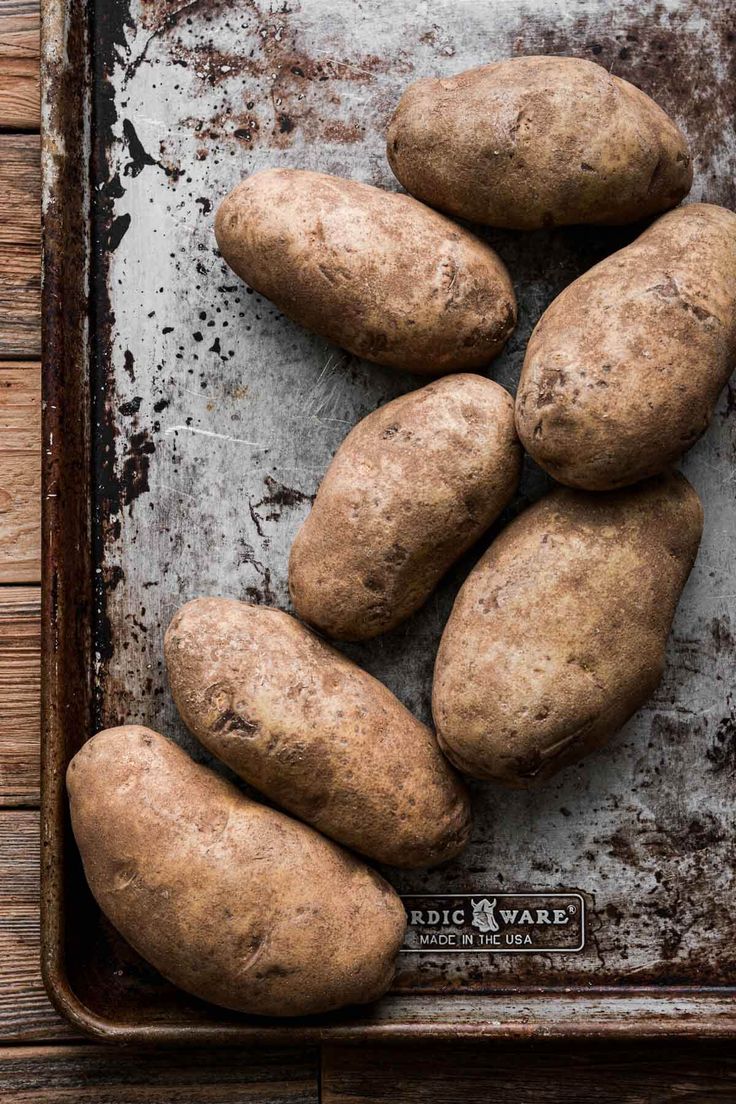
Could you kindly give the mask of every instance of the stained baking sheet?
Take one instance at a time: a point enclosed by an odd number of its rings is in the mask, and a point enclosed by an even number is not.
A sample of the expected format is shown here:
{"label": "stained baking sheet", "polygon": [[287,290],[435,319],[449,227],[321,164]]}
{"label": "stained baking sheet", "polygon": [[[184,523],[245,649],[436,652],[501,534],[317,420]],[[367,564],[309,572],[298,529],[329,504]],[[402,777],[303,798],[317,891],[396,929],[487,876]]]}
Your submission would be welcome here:
{"label": "stained baking sheet", "polygon": [[[696,157],[692,199],[735,205],[733,4],[709,0],[636,3],[473,0],[316,0],[270,5],[249,0],[95,2],[82,50],[89,69],[83,108],[90,121],[75,137],[90,156],[89,205],[84,205],[86,295],[77,306],[89,329],[88,389],[89,434],[78,442],[92,473],[82,492],[89,507],[89,592],[81,619],[90,631],[81,643],[95,659],[86,724],[64,737],[65,755],[94,728],[128,721],[151,725],[206,759],[177,719],[162,668],[162,633],[178,605],[199,594],[222,594],[288,608],[288,550],[333,453],[351,426],[376,406],[420,384],[415,377],[368,364],[301,330],[233,276],[217,253],[212,227],[216,203],[243,175],[271,165],[320,169],[396,189],[384,155],[385,124],[408,82],[516,54],[570,54],[593,60],[654,96],[683,126]],[[734,900],[736,719],[732,697],[736,625],[734,425],[731,389],[723,395],[710,430],[682,465],[704,500],[706,524],[701,551],[678,610],[662,685],[652,700],[606,748],[530,794],[474,784],[475,828],[470,847],[457,861],[431,872],[386,872],[403,895],[493,897],[502,894],[579,894],[585,904],[585,947],[568,953],[447,952],[436,948],[402,955],[396,985],[399,1003],[417,992],[455,998],[471,1023],[488,1018],[488,997],[497,994],[497,1015],[513,1020],[509,994],[606,989],[612,1001],[643,989],[698,995],[732,985],[736,971]],[[488,374],[514,391],[529,332],[544,308],[567,283],[640,230],[578,228],[526,234],[479,231],[507,261],[520,302],[519,328]],[[428,721],[433,656],[455,592],[487,540],[464,559],[415,618],[384,638],[343,649]],[[105,1013],[136,1019],[136,1007],[170,1021],[176,998],[111,933],[88,902],[82,943],[71,956],[72,988],[100,1005],[99,982],[105,962],[119,964]],[[46,206],[58,224],[63,152],[49,148],[64,115],[47,105]],[[529,463],[509,517],[545,490],[547,479]],[[58,335],[64,305],[48,294],[47,328]],[[63,799],[57,773],[47,792],[58,819]],[[47,503],[48,533],[61,521],[58,502]],[[47,92],[60,75],[48,65],[53,35],[47,38]],[[45,367],[59,393],[59,357]]]}

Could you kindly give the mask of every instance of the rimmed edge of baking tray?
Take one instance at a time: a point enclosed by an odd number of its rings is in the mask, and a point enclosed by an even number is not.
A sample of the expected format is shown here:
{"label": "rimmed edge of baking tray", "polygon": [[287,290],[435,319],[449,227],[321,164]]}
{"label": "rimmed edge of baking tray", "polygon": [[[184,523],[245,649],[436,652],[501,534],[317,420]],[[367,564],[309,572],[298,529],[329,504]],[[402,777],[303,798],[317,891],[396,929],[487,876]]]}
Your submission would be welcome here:
{"label": "rimmed edge of baking tray", "polygon": [[42,973],[48,995],[59,1012],[84,1033],[100,1040],[132,1044],[242,1044],[248,1042],[308,1043],[367,1039],[476,1038],[520,1039],[534,1037],[592,1039],[608,1037],[637,1038],[664,1036],[729,1038],[736,1037],[736,989],[644,988],[503,992],[479,995],[393,995],[358,1015],[355,1010],[311,1021],[175,1022],[148,1021],[122,1022],[100,1016],[74,993],[65,962],[65,866],[73,847],[65,800],[66,734],[88,728],[92,702],[93,534],[90,485],[92,417],[89,345],[94,325],[89,308],[90,204],[88,169],[92,157],[88,9],[84,0],[44,0],[42,13],[43,195],[43,502],[41,904]]}

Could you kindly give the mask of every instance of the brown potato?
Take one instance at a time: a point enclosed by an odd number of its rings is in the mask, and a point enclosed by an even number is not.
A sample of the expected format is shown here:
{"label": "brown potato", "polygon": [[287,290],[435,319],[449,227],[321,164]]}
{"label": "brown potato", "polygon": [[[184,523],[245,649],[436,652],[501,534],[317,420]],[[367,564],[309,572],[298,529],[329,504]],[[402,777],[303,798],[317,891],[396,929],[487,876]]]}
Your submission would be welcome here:
{"label": "brown potato", "polygon": [[249,176],[222,201],[216,214],[215,231],[220,252],[233,270],[255,290],[272,301],[290,318],[358,356],[420,374],[434,375],[482,367],[500,352],[516,323],[516,302],[508,274],[497,254],[475,236],[410,197],[326,174],[276,168]]}
{"label": "brown potato", "polygon": [[649,697],[661,679],[666,641],[679,597],[697,554],[702,528],[702,510],[698,496],[683,476],[670,473],[624,491],[601,495],[559,488],[528,509],[505,529],[469,576],[459,594],[441,641],[435,667],[433,710],[441,746],[458,768],[473,776],[523,787],[545,778],[605,743]]}
{"label": "brown potato", "polygon": [[350,432],[338,450],[322,482],[312,510],[293,543],[289,566],[289,588],[297,614],[331,637],[349,640],[367,639],[395,627],[424,603],[445,572],[490,526],[510,500],[518,484],[522,455],[514,427],[513,400],[502,387],[482,377],[464,374],[446,378],[390,402],[365,418]]}
{"label": "brown potato", "polygon": [[457,855],[467,843],[472,821],[467,792],[439,750],[434,735],[399,702],[387,688],[282,611],[222,598],[201,598],[186,604],[173,618],[165,637],[165,655],[172,694],[185,724],[204,745],[243,778],[281,806],[328,835],[378,861],[397,866],[417,867],[437,864]]}
{"label": "brown potato", "polygon": [[313,830],[241,795],[231,784],[190,759],[178,746],[151,730],[135,725],[103,731],[86,743],[69,764],[67,779],[73,828],[90,888],[102,911],[126,940],[168,979],[189,993],[227,1008],[269,1016],[304,1015],[377,999],[389,986],[407,922],[400,899],[382,878]]}
{"label": "brown potato", "polygon": [[663,471],[691,446],[707,428],[718,397],[736,362],[736,214],[714,205],[691,204],[663,216],[631,245],[605,259],[565,289],[544,313],[530,338],[517,394],[516,416],[518,433],[533,459],[562,483],[594,490],[613,489]]}
{"label": "brown potato", "polygon": [[409,192],[425,202],[457,216],[493,226],[526,229],[583,223],[620,224],[635,221],[677,205],[693,184],[691,161],[684,135],[659,106],[636,87],[588,60],[566,57],[527,56],[484,65],[449,78],[421,80],[411,85],[404,94],[388,127],[387,155],[394,174]]}

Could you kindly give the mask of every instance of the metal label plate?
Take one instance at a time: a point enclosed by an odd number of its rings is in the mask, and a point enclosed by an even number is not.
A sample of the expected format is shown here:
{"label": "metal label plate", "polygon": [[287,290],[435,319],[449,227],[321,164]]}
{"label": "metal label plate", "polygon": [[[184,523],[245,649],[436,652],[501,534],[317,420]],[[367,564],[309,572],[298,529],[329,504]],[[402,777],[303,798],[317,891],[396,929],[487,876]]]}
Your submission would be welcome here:
{"label": "metal label plate", "polygon": [[402,898],[407,912],[408,924],[403,953],[420,953],[430,951],[449,953],[578,953],[585,947],[585,904],[583,896],[577,893],[489,893],[442,896],[407,895]]}

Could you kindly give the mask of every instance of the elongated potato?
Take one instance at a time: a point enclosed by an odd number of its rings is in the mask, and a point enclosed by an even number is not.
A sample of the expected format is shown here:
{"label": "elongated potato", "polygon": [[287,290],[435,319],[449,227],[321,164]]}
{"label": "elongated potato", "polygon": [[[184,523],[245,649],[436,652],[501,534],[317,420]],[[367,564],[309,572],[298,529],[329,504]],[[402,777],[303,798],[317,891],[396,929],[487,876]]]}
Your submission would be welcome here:
{"label": "elongated potato", "polygon": [[204,745],[243,778],[280,805],[333,838],[383,863],[410,867],[434,865],[457,855],[467,843],[471,825],[468,793],[442,755],[433,736],[382,684],[324,643],[292,617],[278,610],[221,598],[201,598],[186,604],[173,618],[165,637],[165,655],[172,694],[185,724]]}
{"label": "elongated potato", "polygon": [[502,387],[482,377],[464,374],[446,378],[390,402],[365,418],[350,432],[338,450],[322,482],[312,510],[293,543],[289,567],[290,594],[298,614],[331,637],[350,640],[366,639],[393,628],[424,603],[445,572],[490,526],[510,500],[518,484],[522,455],[514,427],[513,400]]}
{"label": "elongated potato", "polygon": [[517,395],[516,417],[519,436],[536,462],[564,484],[597,490],[619,487],[661,472],[686,451],[707,428],[717,399],[736,363],[736,214],[717,206],[693,203],[660,218],[631,245],[605,259],[564,290],[542,316],[529,341]]}
{"label": "elongated potato", "polygon": [[434,375],[482,367],[498,354],[515,326],[516,302],[508,273],[497,255],[476,237],[412,198],[339,177],[298,170],[277,169],[260,172],[244,180],[220,203],[214,227],[220,252],[232,269],[258,292],[274,302],[290,318],[362,358],[422,374]]}
{"label": "elongated potato", "polygon": [[172,742],[145,727],[129,726],[103,731],[83,746],[69,765],[67,780],[73,829],[91,891],[103,912],[129,943],[170,981],[196,996],[231,1009],[271,1016],[304,1015],[377,999],[391,983],[394,960],[402,942],[406,919],[401,901],[385,881],[346,852],[306,826],[246,798],[229,783],[194,762]]}
{"label": "elongated potato", "polygon": [[527,510],[505,529],[469,576],[459,594],[444,633],[437,657],[433,693],[433,712],[442,749],[461,770],[473,776],[523,787],[545,778],[603,744],[649,697],[661,680],[665,645],[679,597],[693,564],[702,532],[702,511],[698,496],[683,476],[670,473],[625,491],[599,495],[559,488]]}
{"label": "elongated potato", "polygon": [[582,223],[617,224],[632,222],[675,206],[689,192],[692,182],[692,163],[683,134],[659,106],[639,89],[588,60],[565,57],[528,56],[492,63],[447,78],[419,80],[403,94],[389,127],[387,153],[393,172],[408,191],[425,202],[457,216],[494,226],[525,229]]}

